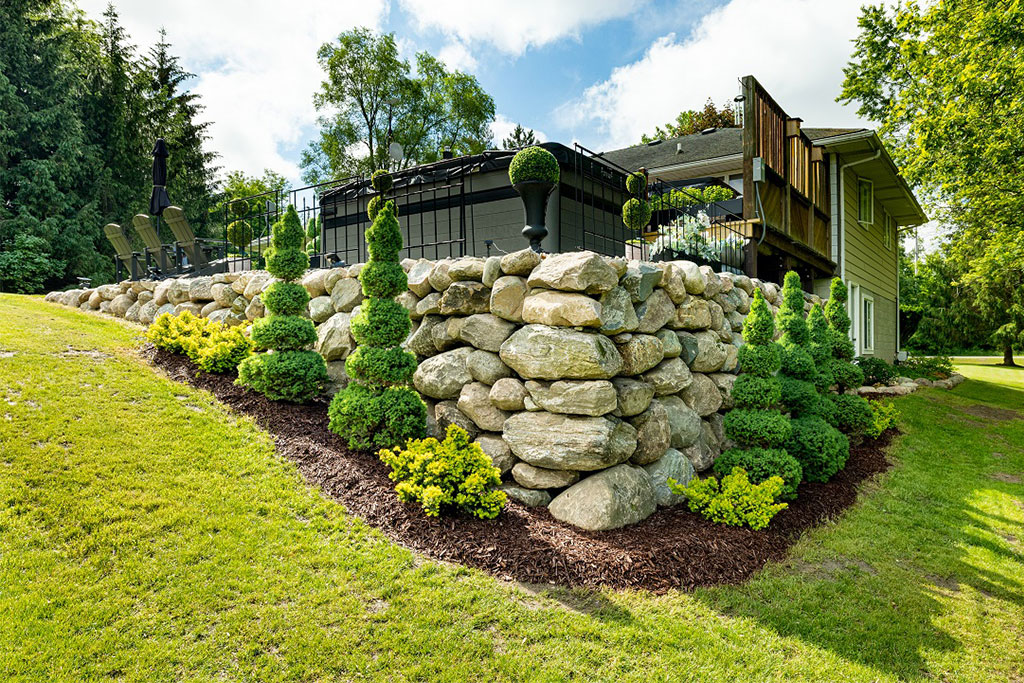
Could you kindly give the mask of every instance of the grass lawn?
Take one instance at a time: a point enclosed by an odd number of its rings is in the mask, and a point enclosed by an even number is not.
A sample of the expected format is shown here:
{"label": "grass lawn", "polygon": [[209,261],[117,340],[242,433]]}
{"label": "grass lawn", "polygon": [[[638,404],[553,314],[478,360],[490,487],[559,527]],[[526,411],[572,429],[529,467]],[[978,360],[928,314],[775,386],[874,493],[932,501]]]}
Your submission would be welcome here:
{"label": "grass lawn", "polygon": [[893,448],[894,470],[865,488],[861,502],[838,521],[803,536],[785,563],[771,565],[747,584],[663,595],[531,589],[505,584],[481,573],[428,561],[392,543],[305,484],[251,420],[229,412],[207,394],[162,378],[135,355],[138,332],[112,320],[24,297],[0,294],[0,680],[383,680],[792,681],[1022,681],[1024,673],[1024,412],[1024,387],[1024,370],[963,364],[968,380],[953,392],[928,389],[899,400],[905,434]]}

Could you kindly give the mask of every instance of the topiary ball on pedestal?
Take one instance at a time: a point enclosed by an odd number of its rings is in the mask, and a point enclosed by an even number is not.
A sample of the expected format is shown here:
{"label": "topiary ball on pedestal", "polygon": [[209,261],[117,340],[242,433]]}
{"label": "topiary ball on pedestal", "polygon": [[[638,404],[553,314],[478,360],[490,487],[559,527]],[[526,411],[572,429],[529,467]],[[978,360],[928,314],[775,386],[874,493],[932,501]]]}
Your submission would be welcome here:
{"label": "topiary ball on pedestal", "polygon": [[557,160],[552,153],[539,146],[530,146],[516,153],[509,165],[509,177],[512,185],[533,181],[537,182],[558,183],[560,174]]}
{"label": "topiary ball on pedestal", "polygon": [[255,347],[266,352],[248,357],[239,365],[237,383],[262,393],[273,400],[305,401],[320,392],[327,379],[326,365],[322,356],[310,348],[318,338],[312,321],[303,316],[310,297],[303,286],[293,282],[304,274],[309,263],[308,256],[302,251],[305,235],[301,222],[293,206],[289,206],[283,217],[273,226],[270,255],[266,258],[268,272],[281,280],[267,288],[262,297],[268,316],[255,320],[250,336]]}
{"label": "topiary ball on pedestal", "polygon": [[402,239],[392,200],[386,201],[380,208],[366,235],[369,259],[359,275],[365,299],[358,314],[351,320],[351,333],[359,345],[346,361],[346,370],[352,382],[334,397],[329,407],[329,429],[345,439],[352,449],[389,448],[402,445],[409,439],[422,438],[426,432],[426,406],[418,394],[410,385],[417,365],[415,356],[400,347],[412,327],[409,312],[394,299],[407,289],[407,276],[399,262]]}

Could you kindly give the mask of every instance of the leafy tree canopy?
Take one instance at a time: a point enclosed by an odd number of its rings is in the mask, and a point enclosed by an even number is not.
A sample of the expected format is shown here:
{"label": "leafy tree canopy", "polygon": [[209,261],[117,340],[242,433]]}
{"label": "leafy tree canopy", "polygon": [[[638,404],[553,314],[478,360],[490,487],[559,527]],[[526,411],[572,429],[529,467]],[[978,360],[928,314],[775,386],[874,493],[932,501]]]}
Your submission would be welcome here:
{"label": "leafy tree canopy", "polygon": [[685,110],[679,113],[674,121],[666,123],[664,127],[657,127],[653,135],[642,135],[641,143],[646,144],[655,140],[663,140],[697,133],[708,128],[729,128],[736,127],[734,112],[731,103],[725,103],[719,109],[709,97],[702,110]]}
{"label": "leafy tree canopy", "polygon": [[[399,56],[394,34],[377,34],[365,28],[358,28],[341,34],[336,42],[323,44],[318,52],[318,60],[327,75],[313,101],[321,115],[319,137],[302,153],[302,165],[306,182],[318,182],[360,173],[367,175],[376,168],[394,170],[439,159],[444,148],[457,155],[481,152],[491,143],[490,125],[494,119],[494,102],[473,76],[450,70],[430,53],[420,52],[415,56],[415,70]],[[399,163],[389,158],[388,147],[391,141],[401,143],[405,158]]]}

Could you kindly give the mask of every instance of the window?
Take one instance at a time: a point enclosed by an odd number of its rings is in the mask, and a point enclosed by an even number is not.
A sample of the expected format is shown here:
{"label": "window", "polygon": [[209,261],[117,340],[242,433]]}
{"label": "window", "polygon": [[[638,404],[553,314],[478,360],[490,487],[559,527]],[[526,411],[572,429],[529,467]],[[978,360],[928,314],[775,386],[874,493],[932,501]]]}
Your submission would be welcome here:
{"label": "window", "polygon": [[873,298],[864,295],[862,306],[863,315],[862,316],[862,344],[864,352],[872,352],[874,348],[873,304]]}
{"label": "window", "polygon": [[887,249],[891,249],[893,244],[894,221],[888,213],[884,213],[884,228],[883,237],[884,247]]}
{"label": "window", "polygon": [[862,225],[867,226],[873,224],[873,210],[874,206],[873,189],[873,183],[869,180],[863,179],[859,179],[858,190],[859,188],[859,209],[858,220]]}

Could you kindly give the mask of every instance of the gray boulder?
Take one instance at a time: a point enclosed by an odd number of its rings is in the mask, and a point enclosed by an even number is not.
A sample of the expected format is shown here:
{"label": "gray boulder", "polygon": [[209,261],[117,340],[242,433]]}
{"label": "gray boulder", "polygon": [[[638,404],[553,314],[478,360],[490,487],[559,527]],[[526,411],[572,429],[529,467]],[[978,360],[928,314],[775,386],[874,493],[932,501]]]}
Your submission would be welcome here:
{"label": "gray boulder", "polygon": [[501,257],[500,264],[501,269],[506,275],[525,276],[530,274],[532,270],[538,266],[541,262],[541,255],[530,248],[506,254]]}
{"label": "gray boulder", "polygon": [[308,308],[311,320],[318,324],[324,322],[335,313],[334,305],[330,297],[326,296],[319,296],[310,300]]}
{"label": "gray boulder", "polygon": [[582,470],[594,470],[601,469],[626,461],[636,449],[636,430],[629,424],[615,418],[570,416],[544,412],[520,412],[505,420],[503,435],[515,455],[530,464],[551,469]]}
{"label": "gray boulder", "polygon": [[500,358],[496,353],[477,349],[468,356],[467,363],[467,369],[475,381],[480,382],[489,386],[501,379],[511,377],[512,371]]}
{"label": "gray boulder", "polygon": [[672,358],[663,361],[653,368],[642,375],[643,379],[654,386],[656,396],[675,394],[683,390],[691,384],[692,378],[691,372],[681,358]]}
{"label": "gray boulder", "polygon": [[317,328],[317,341],[314,349],[328,361],[335,361],[344,360],[356,347],[355,341],[352,337],[350,324],[351,315],[347,313],[335,313]]}
{"label": "gray boulder", "polygon": [[695,475],[695,471],[692,464],[682,453],[675,449],[669,449],[662,458],[643,467],[650,478],[654,491],[656,504],[663,507],[675,505],[686,500],[686,495],[673,493],[668,484],[668,479],[673,479],[679,486],[686,486]]}
{"label": "gray boulder", "polygon": [[563,470],[554,470],[536,467],[524,462],[518,462],[511,469],[512,476],[517,483],[528,489],[551,489],[564,488],[577,482],[580,477],[579,472]]}
{"label": "gray boulder", "polygon": [[617,377],[611,380],[616,391],[618,415],[626,417],[640,414],[648,408],[654,396],[654,387],[649,383],[636,379],[624,377]]}
{"label": "gray boulder", "polygon": [[726,345],[720,341],[717,334],[711,331],[703,331],[694,334],[698,344],[698,353],[690,364],[691,369],[695,372],[711,373],[721,370],[728,356]]}
{"label": "gray boulder", "polygon": [[664,359],[664,345],[658,337],[646,334],[634,334],[624,343],[618,345],[618,350],[622,358],[622,367],[619,374],[629,376],[638,375],[654,367]]}
{"label": "gray boulder", "polygon": [[465,346],[430,357],[419,364],[413,378],[414,387],[423,395],[436,399],[453,399],[459,396],[464,385],[472,381],[467,365],[468,357],[474,350]]}
{"label": "gray boulder", "polygon": [[636,260],[628,261],[626,273],[620,278],[620,285],[628,292],[633,303],[639,303],[649,298],[657,285],[662,281],[663,274],[662,269],[653,264]]}
{"label": "gray boulder", "polygon": [[[489,313],[478,313],[466,317],[459,326],[458,335],[460,340],[485,351],[498,352],[502,344],[512,333],[515,328],[515,324]],[[452,291],[454,284],[448,291]]]}
{"label": "gray boulder", "polygon": [[608,379],[618,374],[622,366],[622,359],[613,343],[603,335],[541,325],[528,325],[516,331],[501,346],[500,353],[501,359],[522,377],[541,379]]}
{"label": "gray boulder", "polygon": [[504,319],[514,322],[523,322],[522,310],[527,291],[526,282],[524,278],[513,276],[504,276],[497,279],[492,287],[489,305],[490,312]]}
{"label": "gray boulder", "polygon": [[491,387],[488,398],[495,407],[508,411],[520,411],[524,409],[524,401],[529,395],[524,385],[519,379],[512,377],[505,377],[497,380]]}
{"label": "gray boulder", "polygon": [[551,495],[545,490],[533,490],[510,484],[505,484],[499,488],[506,493],[509,498],[527,507],[538,507],[547,506],[551,501]]}
{"label": "gray boulder", "polygon": [[362,291],[360,282],[353,278],[342,278],[337,281],[332,289],[330,297],[336,312],[350,312],[361,303],[364,297]]}
{"label": "gray boulder", "polygon": [[656,332],[676,317],[676,309],[668,295],[664,290],[659,288],[655,290],[646,300],[638,304],[635,309],[638,320],[637,332],[651,334]]}
{"label": "gray boulder", "polygon": [[667,411],[671,433],[670,444],[672,448],[681,449],[691,446],[701,438],[702,421],[699,415],[685,404],[683,400],[677,396],[664,396],[658,400]]}
{"label": "gray boulder", "polygon": [[703,417],[716,413],[722,407],[722,394],[716,385],[707,375],[695,372],[692,376],[692,383],[684,389],[681,395],[685,403],[699,415]]}
{"label": "gray boulder", "polygon": [[630,419],[631,423],[637,431],[637,447],[631,458],[631,462],[640,465],[645,465],[661,458],[670,446],[671,440],[671,429],[667,409],[657,400],[653,400],[648,409],[639,415]]}
{"label": "gray boulder", "polygon": [[447,400],[437,402],[434,412],[437,428],[440,435],[444,435],[448,427],[453,424],[461,428],[467,432],[471,440],[475,439],[480,430],[479,430],[474,422],[458,408],[455,401]]}
{"label": "gray boulder", "polygon": [[442,315],[469,315],[489,312],[491,291],[480,282],[472,281],[461,281],[453,283],[445,289],[439,303],[439,310]]}
{"label": "gray boulder", "polygon": [[490,386],[477,382],[470,382],[462,387],[457,404],[458,409],[473,421],[480,430],[496,432],[502,430],[505,420],[509,417],[509,413],[495,407],[489,399]]}
{"label": "gray boulder", "polygon": [[601,332],[607,335],[615,335],[625,332],[633,332],[639,324],[629,293],[621,287],[616,287],[601,295],[600,303]]}
{"label": "gray boulder", "polygon": [[483,452],[491,459],[492,463],[503,475],[510,471],[516,460],[509,447],[502,438],[500,434],[479,434],[475,441],[480,447]]}
{"label": "gray boulder", "polygon": [[522,317],[524,322],[558,326],[579,327],[601,327],[602,306],[599,302],[583,294],[550,290],[534,290],[523,300]]}
{"label": "gray boulder", "polygon": [[554,413],[599,416],[616,410],[617,400],[615,389],[612,383],[606,380],[561,380],[553,382],[543,382],[527,380],[525,387],[533,401],[542,409]]}
{"label": "gray boulder", "polygon": [[622,464],[590,476],[569,488],[552,500],[548,507],[552,516],[559,520],[587,530],[596,531],[618,528],[641,521],[652,514],[656,508],[655,492],[649,475],[641,468]]}
{"label": "gray boulder", "polygon": [[548,255],[530,274],[527,283],[529,287],[537,287],[597,294],[611,290],[618,284],[618,276],[614,268],[602,257],[594,252],[580,251]]}

